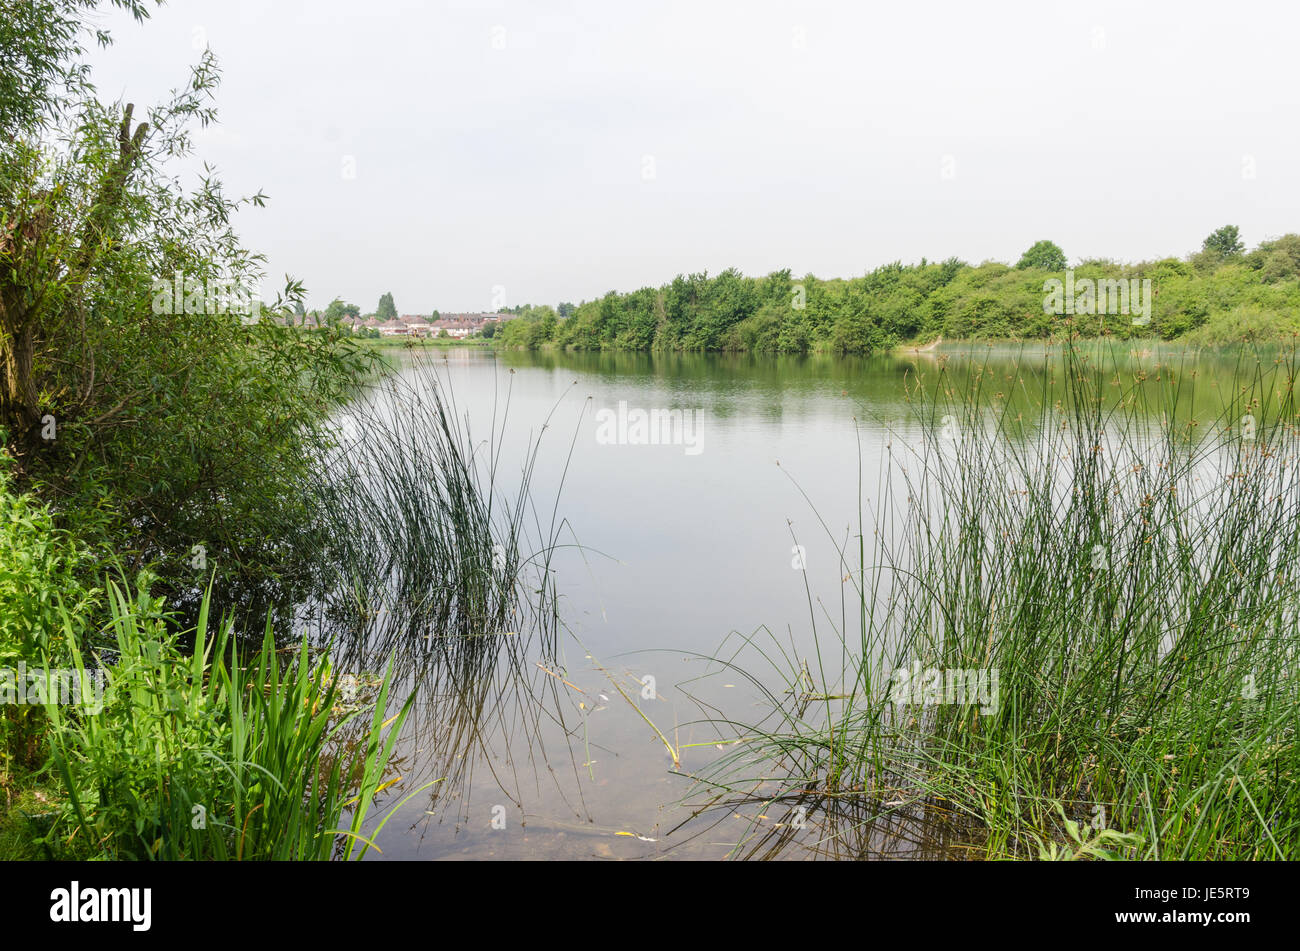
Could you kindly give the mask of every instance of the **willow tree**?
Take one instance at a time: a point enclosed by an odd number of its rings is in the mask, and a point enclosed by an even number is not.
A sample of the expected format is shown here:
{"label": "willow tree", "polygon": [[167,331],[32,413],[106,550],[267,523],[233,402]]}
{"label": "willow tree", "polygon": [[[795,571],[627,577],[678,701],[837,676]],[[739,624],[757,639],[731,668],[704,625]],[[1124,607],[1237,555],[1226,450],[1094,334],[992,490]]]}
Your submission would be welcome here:
{"label": "willow tree", "polygon": [[[0,96],[0,441],[20,487],[36,490],[69,522],[136,565],[148,565],[183,584],[196,583],[211,571],[266,580],[301,574],[323,535],[306,488],[330,439],[322,419],[354,386],[371,363],[337,329],[305,332],[259,312],[264,258],[242,245],[231,224],[237,208],[264,203],[264,194],[232,200],[208,167],[184,186],[172,163],[193,152],[192,131],[214,121],[219,67],[207,50],[169,100],[141,111],[129,102],[100,102],[82,59],[87,44],[111,39],[89,25],[91,0],[0,0],[0,57],[6,62]],[[288,314],[304,297],[301,285],[288,279],[269,307],[273,318]],[[149,16],[144,0],[111,0],[141,22]]]}

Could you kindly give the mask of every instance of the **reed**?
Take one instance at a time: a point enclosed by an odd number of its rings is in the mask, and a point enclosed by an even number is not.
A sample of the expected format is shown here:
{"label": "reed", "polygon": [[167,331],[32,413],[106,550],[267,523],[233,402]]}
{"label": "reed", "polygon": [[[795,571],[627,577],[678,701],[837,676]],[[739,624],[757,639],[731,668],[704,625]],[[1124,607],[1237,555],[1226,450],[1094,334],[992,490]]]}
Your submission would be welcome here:
{"label": "reed", "polygon": [[544,431],[550,426],[555,407],[533,432],[517,431],[511,417],[512,371],[495,378],[475,406],[475,427],[459,402],[448,360],[419,351],[389,362],[384,372],[338,416],[334,451],[321,462],[318,480],[308,489],[317,501],[329,541],[316,556],[320,566],[318,598],[302,606],[294,623],[313,631],[315,641],[332,643],[338,669],[362,674],[391,656],[393,679],[417,695],[405,733],[406,744],[423,752],[410,763],[405,783],[388,794],[397,798],[427,778],[438,781],[425,811],[464,797],[475,764],[501,758],[500,738],[526,736],[538,747],[548,685],[529,681],[532,657],[553,663],[560,626],[552,560],[569,525],[557,515],[562,472],[552,500],[539,501],[533,486]]}
{"label": "reed", "polygon": [[321,464],[319,481],[311,487],[330,538],[320,554],[322,593],[319,605],[356,640],[380,630],[407,630],[415,641],[434,631],[439,639],[454,640],[519,630],[525,619],[553,633],[556,619],[550,563],[565,523],[535,505],[530,491],[541,439],[530,438],[518,473],[505,473],[502,462],[510,405],[509,389],[497,393],[487,437],[476,440],[467,417],[462,417],[441,360],[418,353],[395,371],[389,371],[338,419],[337,447]]}
{"label": "reed", "polygon": [[[809,661],[765,630],[752,635],[722,662],[762,685],[774,670],[786,690],[767,690],[768,716],[757,722],[718,722],[740,742],[700,778],[721,800],[817,807],[824,835],[855,835],[867,850],[872,827],[940,811],[960,829],[966,855],[1198,859],[1289,859],[1300,851],[1297,630],[1300,589],[1300,436],[1294,390],[1296,352],[1241,350],[1233,390],[1205,394],[1198,378],[1172,363],[1135,362],[1095,344],[986,366],[958,379],[941,364],[911,380],[909,420],[894,433],[872,499],[861,490],[857,535],[839,548],[844,582],[838,614],[809,592],[810,624],[818,645]],[[943,694],[953,671],[997,673],[996,703]]]}

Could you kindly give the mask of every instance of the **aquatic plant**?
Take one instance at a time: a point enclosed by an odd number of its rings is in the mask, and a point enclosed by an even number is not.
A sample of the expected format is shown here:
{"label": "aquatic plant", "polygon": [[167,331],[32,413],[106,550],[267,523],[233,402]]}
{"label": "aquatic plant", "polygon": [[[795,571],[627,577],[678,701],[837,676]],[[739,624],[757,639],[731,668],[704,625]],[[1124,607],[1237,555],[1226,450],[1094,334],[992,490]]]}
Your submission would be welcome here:
{"label": "aquatic plant", "polygon": [[[386,778],[393,747],[412,703],[409,698],[397,713],[389,717],[390,676],[385,675],[366,704],[343,705],[328,656],[313,652],[305,639],[287,658],[277,651],[269,622],[260,649],[241,657],[229,620],[210,630],[206,595],[193,631],[177,630],[142,580],[132,596],[115,582],[108,585],[111,646],[71,649],[72,661],[79,675],[100,664],[108,676],[102,694],[71,707],[46,697],[51,757],[67,798],[40,838],[49,855],[125,859],[302,859],[361,858],[371,845],[361,833],[376,794],[396,778]],[[359,738],[344,742],[345,728],[368,705],[373,709]],[[191,654],[179,649],[182,634],[194,639]]]}
{"label": "aquatic plant", "polygon": [[844,589],[838,617],[809,590],[810,626],[824,633],[808,662],[766,630],[749,636],[717,661],[759,684],[774,670],[786,690],[764,690],[770,714],[758,722],[714,721],[739,742],[699,778],[725,803],[754,799],[788,807],[815,802],[823,818],[807,824],[840,835],[939,808],[958,824],[967,843],[987,855],[1037,856],[1043,842],[1066,842],[1069,820],[1090,842],[1104,829],[1120,834],[1123,856],[1158,858],[1290,858],[1300,847],[1296,667],[1300,556],[1300,451],[1293,351],[1241,351],[1233,388],[1217,391],[1218,417],[1196,416],[1188,407],[1205,405],[1196,375],[1073,346],[1040,356],[1045,374],[993,362],[958,380],[941,364],[911,381],[909,421],[894,432],[872,500],[861,491],[858,531],[840,550]]}

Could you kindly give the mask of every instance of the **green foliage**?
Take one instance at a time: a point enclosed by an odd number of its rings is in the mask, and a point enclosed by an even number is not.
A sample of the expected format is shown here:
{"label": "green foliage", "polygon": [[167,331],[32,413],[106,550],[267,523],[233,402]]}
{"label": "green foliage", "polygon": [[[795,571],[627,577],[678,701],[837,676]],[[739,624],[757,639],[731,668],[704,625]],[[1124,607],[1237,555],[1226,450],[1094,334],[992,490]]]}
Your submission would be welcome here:
{"label": "green foliage", "polygon": [[[558,319],[553,309],[548,306],[535,307],[526,305],[513,310],[520,316],[506,322],[493,333],[502,339],[504,346],[534,350],[552,341],[555,336],[558,325]],[[595,318],[600,312],[599,303],[595,303],[590,306],[590,313]]]}
{"label": "green foliage", "polygon": [[[899,806],[912,822],[926,809],[969,817],[953,834],[989,855],[1044,858],[1287,859],[1300,855],[1300,745],[1295,640],[1296,591],[1300,589],[1300,488],[1292,463],[1300,446],[1297,349],[1241,351],[1231,389],[1129,355],[1122,345],[1080,343],[1043,355],[1040,349],[979,361],[960,374],[941,363],[914,380],[905,430],[918,440],[883,464],[881,490],[848,539],[834,534],[849,612],[809,615],[818,657],[801,664],[784,638],[762,632],[744,637],[762,655],[748,660],[729,648],[718,652],[729,680],[744,669],[780,670],[786,683],[755,721],[721,725],[737,744],[706,776],[716,789],[735,793],[757,775],[778,787],[764,794],[763,811],[800,804],[855,832],[864,849],[884,836],[873,824]],[[966,692],[966,698],[895,690],[913,664],[921,671],[997,673],[994,690]],[[836,625],[829,649],[819,627]]]}
{"label": "green foliage", "polygon": [[1244,245],[1239,236],[1239,228],[1234,225],[1225,225],[1216,230],[1206,237],[1203,243],[1203,250],[1211,253],[1221,258],[1227,258],[1241,253],[1244,249]]}
{"label": "green foliage", "polygon": [[1040,240],[1030,247],[1022,256],[1017,264],[1017,268],[1022,269],[1032,268],[1049,271],[1062,271],[1066,269],[1067,263],[1066,256],[1059,246],[1048,240]]}
{"label": "green foliage", "polygon": [[1050,839],[1045,841],[1035,833],[1029,832],[1028,836],[1038,847],[1039,858],[1044,861],[1072,861],[1086,859],[1109,861],[1136,856],[1145,841],[1140,833],[1123,833],[1100,826],[1079,822],[1068,817],[1062,804],[1056,801],[1053,806],[1067,839],[1063,844]]}
{"label": "green foliage", "polygon": [[[72,536],[57,527],[50,509],[28,494],[14,495],[9,490],[8,458],[0,450],[0,669],[14,669],[20,661],[34,669],[50,658],[57,664],[68,658],[70,647],[83,641],[91,630],[92,618],[101,601],[101,592],[85,582],[94,569],[94,556]],[[13,763],[30,763],[36,755],[38,735],[42,727],[38,707],[4,704],[0,706],[0,777],[8,774]]]}
{"label": "green foliage", "polygon": [[391,292],[386,292],[380,297],[376,312],[376,315],[379,320],[384,321],[395,319],[398,315]]}
{"label": "green foliage", "polygon": [[1247,265],[1260,272],[1260,280],[1267,284],[1273,284],[1285,281],[1295,281],[1300,275],[1300,235],[1289,234],[1275,240],[1262,242],[1258,248],[1247,257]]}
{"label": "green foliage", "polygon": [[[197,588],[204,573],[191,566],[198,549],[224,579],[287,585],[308,573],[316,529],[311,504],[299,488],[330,440],[321,420],[372,370],[373,356],[336,327],[310,332],[283,326],[302,310],[303,287],[290,279],[265,320],[230,308],[212,288],[233,287],[255,300],[262,258],[242,247],[230,224],[237,208],[262,204],[263,195],[231,200],[209,170],[192,192],[182,189],[169,160],[190,154],[193,127],[211,123],[219,68],[210,53],[202,54],[187,84],[137,123],[134,107],[99,102],[78,60],[92,5],[71,0],[42,0],[4,26],[0,42],[35,71],[17,87],[0,87],[0,105],[19,94],[36,97],[30,109],[5,112],[16,133],[0,154],[0,423],[15,461],[14,485],[56,505],[57,520],[137,566],[152,563],[174,589]],[[143,17],[143,4],[118,2]]]}
{"label": "green foliage", "polygon": [[[553,535],[533,539],[535,550],[528,552],[530,521],[536,529],[529,492],[540,443],[534,440],[508,494],[503,493],[499,454],[480,452],[467,423],[458,416],[452,392],[439,360],[417,352],[403,369],[350,409],[349,437],[331,458],[328,474],[310,487],[321,499],[337,532],[332,562],[320,567],[339,603],[330,606],[357,630],[365,630],[381,614],[389,624],[417,622],[436,632],[439,643],[462,636],[480,641],[493,632],[518,629],[526,607],[545,617],[555,607],[550,579],[524,585],[523,573],[547,566],[557,541]],[[505,393],[486,442],[500,446],[509,416],[509,393]],[[525,586],[537,598],[523,598]]]}
{"label": "green foliage", "polygon": [[1206,347],[1221,347],[1242,343],[1262,343],[1300,334],[1300,317],[1295,310],[1281,310],[1263,307],[1256,304],[1239,304],[1231,310],[1216,313],[1196,329],[1187,334],[1185,339],[1194,345]]}
{"label": "green foliage", "polygon": [[80,642],[88,630],[88,617],[98,603],[100,591],[83,583],[95,564],[92,553],[67,532],[57,527],[51,510],[29,494],[15,495],[9,491],[10,477],[4,469],[4,456],[0,453],[0,667],[8,667],[20,660],[38,664],[44,657],[63,658],[67,645],[62,638],[70,631],[74,641]]}
{"label": "green foliage", "polygon": [[340,298],[335,298],[327,307],[322,317],[323,322],[327,325],[332,326],[336,325],[345,318],[358,318],[360,314],[360,309],[357,305],[346,303]]}
{"label": "green foliage", "polygon": [[[1076,280],[1151,282],[1151,323],[1132,323],[1136,313],[1057,314],[1045,312],[1044,269],[1058,275],[1067,266],[1063,252],[1049,241],[1040,241],[1027,251],[1015,269],[994,261],[971,266],[953,257],[941,263],[888,264],[853,279],[822,280],[808,274],[796,282],[788,270],[750,279],[731,269],[711,279],[705,274],[680,275],[664,287],[608,294],[552,321],[549,308],[518,307],[519,317],[496,332],[501,346],[528,349],[555,347],[577,350],[746,351],[761,353],[870,353],[908,342],[943,339],[1065,339],[1071,335],[1131,337],[1156,333],[1166,340],[1186,336],[1213,318],[1215,339],[1257,338],[1272,331],[1258,321],[1231,334],[1234,313],[1246,318],[1257,311],[1281,313],[1300,306],[1300,235],[1287,235],[1264,244],[1245,258],[1204,251],[1185,261],[1170,258],[1130,265],[1096,258],[1074,268]],[[1278,335],[1290,333],[1288,321],[1280,318],[1271,325]]]}
{"label": "green foliage", "polygon": [[[246,659],[238,656],[230,622],[208,630],[208,599],[203,602],[189,655],[179,649],[180,636],[142,579],[132,599],[114,583],[108,586],[114,654],[100,709],[46,703],[52,758],[68,798],[42,842],[54,857],[101,857],[115,859],[328,859],[337,855],[359,859],[369,847],[361,832],[412,700],[388,721],[389,676],[380,682],[370,715],[362,719],[361,706],[342,704],[328,659],[313,658],[305,640],[283,668],[268,623],[261,649]],[[84,671],[87,654],[73,650],[75,668]]]}
{"label": "green foliage", "polygon": [[[8,141],[22,134],[29,134],[57,116],[61,103],[85,93],[88,86],[85,74],[74,64],[86,52],[83,45],[89,36],[100,46],[107,46],[111,36],[101,28],[92,27],[87,12],[99,5],[98,0],[3,0],[0,4],[0,60],[5,66],[0,72],[0,141]],[[150,0],[111,0],[111,5],[128,12],[139,22],[149,16]]]}

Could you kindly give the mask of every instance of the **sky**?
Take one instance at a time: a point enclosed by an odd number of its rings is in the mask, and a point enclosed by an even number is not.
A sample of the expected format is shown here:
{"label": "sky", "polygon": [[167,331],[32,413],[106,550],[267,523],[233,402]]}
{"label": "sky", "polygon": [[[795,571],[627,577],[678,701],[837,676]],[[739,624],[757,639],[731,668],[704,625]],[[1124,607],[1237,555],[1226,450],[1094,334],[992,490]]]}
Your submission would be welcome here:
{"label": "sky", "polygon": [[309,307],[323,307],[337,295],[371,312],[387,290],[402,314],[580,301],[732,266],[754,276],[789,267],[798,276],[851,277],[895,260],[1014,260],[1039,238],[1053,239],[1073,261],[1097,256],[1129,261],[1188,254],[1218,225],[1237,223],[1248,246],[1300,228],[1300,85],[1293,74],[1300,5],[1290,2],[892,2],[500,2],[383,0],[174,0],[141,26],[116,13],[102,16],[116,43],[89,57],[101,98],[149,105],[183,83],[206,44],[220,61],[219,124],[196,135],[196,155],[177,171],[215,165],[230,194],[267,193],[267,208],[241,211],[236,225],[249,247],[265,253],[272,290],[289,274],[307,284]]}

